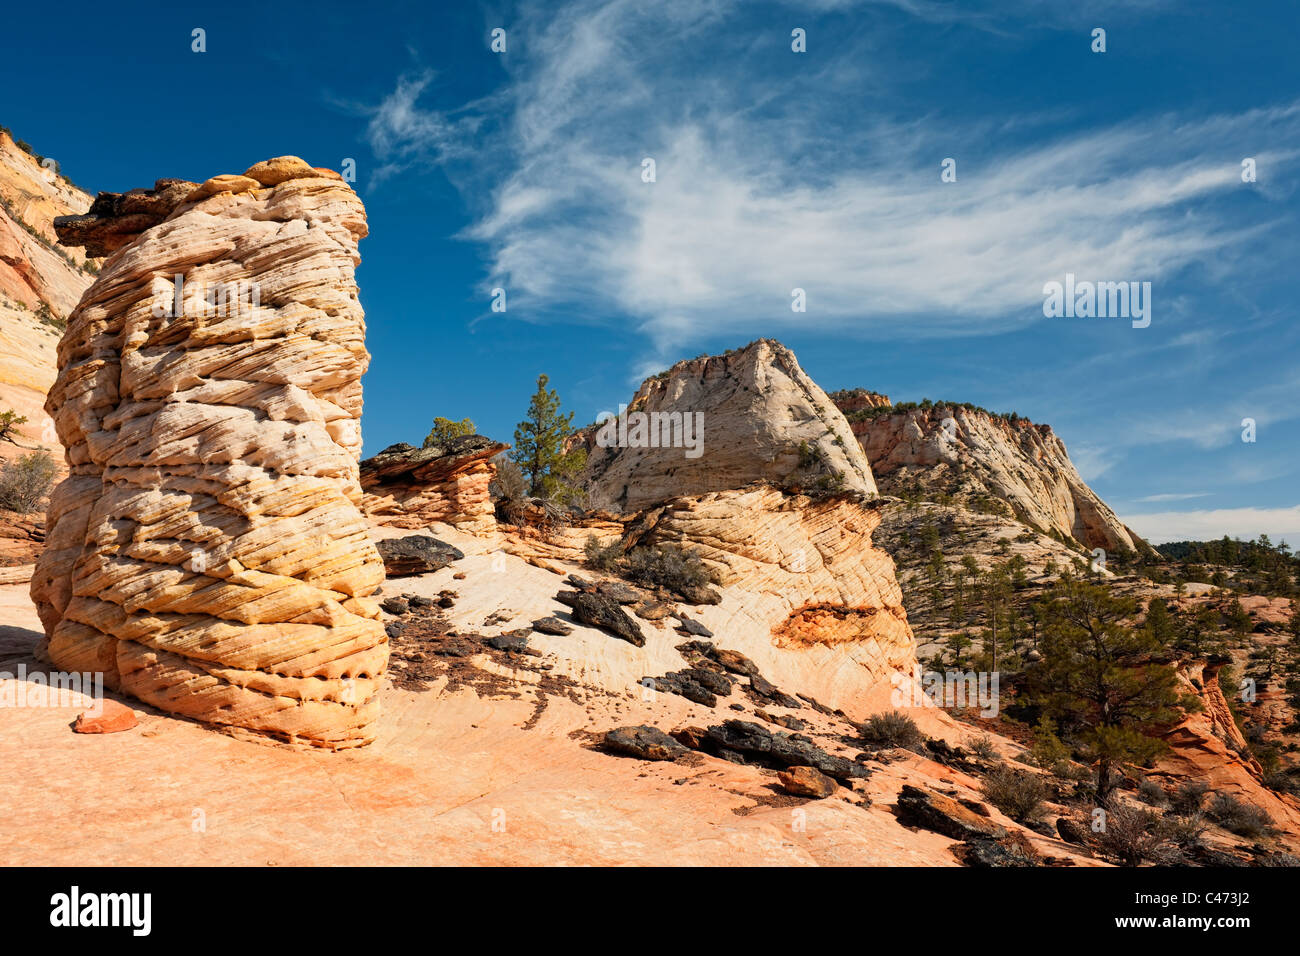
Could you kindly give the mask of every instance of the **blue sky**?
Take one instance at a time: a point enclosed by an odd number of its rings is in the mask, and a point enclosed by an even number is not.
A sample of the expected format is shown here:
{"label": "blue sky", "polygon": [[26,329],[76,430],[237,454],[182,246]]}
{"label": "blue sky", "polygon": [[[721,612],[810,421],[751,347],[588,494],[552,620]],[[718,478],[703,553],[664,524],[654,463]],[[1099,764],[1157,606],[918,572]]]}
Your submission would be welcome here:
{"label": "blue sky", "polygon": [[[1179,2],[824,0],[794,4],[691,0],[519,4],[354,3],[185,5],[72,3],[7,10],[0,120],[88,190],[122,190],[172,176],[199,180],[286,153],[335,169],[352,157],[371,223],[359,274],[373,360],[366,382],[366,453],[403,439],[418,444],[434,415],[472,416],[483,432],[508,440],[542,371],[582,423],[628,399],[640,378],[677,360],[774,335],[785,342],[824,389],[865,386],[902,400],[951,398],[1052,423],[1093,488],[1152,540],[1266,532],[1300,544],[1300,359],[1297,156],[1300,151],[1300,10],[1294,0],[1250,4]],[[1151,326],[1136,330],[1126,318],[1044,318],[1043,285],[1070,273],[1087,280],[1152,282]],[[190,52],[193,28],[207,30],[207,53]],[[494,287],[506,288],[507,312],[489,310]],[[1242,183],[1241,161],[1255,158],[1258,181]],[[790,311],[793,288],[806,290],[807,312]],[[792,29],[806,30],[807,53],[791,51]],[[496,27],[506,29],[506,53],[488,48]],[[956,182],[940,182],[943,159],[956,160]],[[1106,53],[1091,52],[1095,27],[1106,29]],[[1257,441],[1240,440],[1245,417],[1257,422]],[[655,159],[656,182],[642,182],[644,158]]]}

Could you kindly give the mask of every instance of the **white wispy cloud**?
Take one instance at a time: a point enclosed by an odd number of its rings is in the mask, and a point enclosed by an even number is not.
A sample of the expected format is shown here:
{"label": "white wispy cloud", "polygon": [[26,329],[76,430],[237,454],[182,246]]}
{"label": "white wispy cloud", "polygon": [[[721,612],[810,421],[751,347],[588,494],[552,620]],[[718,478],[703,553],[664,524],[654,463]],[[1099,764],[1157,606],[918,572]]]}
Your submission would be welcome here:
{"label": "white wispy cloud", "polygon": [[[905,337],[999,332],[1041,320],[1042,284],[1071,272],[1084,279],[1149,279],[1156,283],[1193,262],[1216,257],[1269,223],[1246,227],[1194,205],[1242,188],[1237,154],[1224,143],[1272,143],[1255,157],[1273,180],[1294,159],[1300,138],[1300,106],[1295,104],[1212,117],[1155,116],[989,154],[990,124],[936,116],[846,122],[833,95],[838,70],[859,65],[809,54],[792,68],[787,29],[759,39],[729,40],[728,17],[741,9],[733,0],[641,2],[578,0],[538,17],[520,17],[508,60],[509,84],[489,101],[494,123],[485,125],[486,104],[449,111],[419,105],[429,77],[405,77],[373,116],[368,134],[376,152],[394,167],[422,156],[449,165],[469,157],[490,180],[475,191],[487,197],[466,236],[487,245],[492,269],[484,286],[505,285],[517,316],[632,320],[649,335],[658,355],[679,352],[705,336],[749,337],[795,328],[878,330]],[[947,6],[917,1],[893,4],[922,18],[939,16]],[[940,160],[957,159],[957,183],[940,183]],[[1222,442],[1223,426],[1202,422],[1200,442]],[[806,290],[807,313],[791,313],[793,288]],[[657,182],[641,181],[642,158],[655,159]],[[653,32],[654,44],[632,42]]]}
{"label": "white wispy cloud", "polygon": [[370,115],[365,134],[368,145],[380,164],[369,178],[369,185],[374,186],[415,164],[429,162],[440,164],[470,156],[475,138],[484,123],[483,102],[448,112],[421,107],[418,102],[437,74],[431,69],[399,76],[395,89],[376,106],[364,111]]}

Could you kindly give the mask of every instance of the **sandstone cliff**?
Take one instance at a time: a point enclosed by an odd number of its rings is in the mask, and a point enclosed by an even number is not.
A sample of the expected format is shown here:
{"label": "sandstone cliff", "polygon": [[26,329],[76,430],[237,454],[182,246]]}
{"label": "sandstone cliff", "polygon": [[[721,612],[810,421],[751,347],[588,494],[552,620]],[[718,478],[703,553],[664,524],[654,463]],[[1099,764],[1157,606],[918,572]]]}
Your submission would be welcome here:
{"label": "sandstone cliff", "polygon": [[[793,353],[775,340],[761,339],[733,352],[680,362],[662,374],[646,380],[627,407],[627,436],[604,432],[620,443],[602,447],[601,428],[593,426],[582,433],[589,459],[581,480],[592,508],[633,511],[683,493],[695,494],[738,488],[755,481],[804,490],[841,490],[875,494],[876,486],[871,467],[843,417],[823,391],[802,371]],[[698,448],[687,447],[667,436],[663,424],[698,423]],[[646,428],[638,435],[633,415],[648,415]]]}
{"label": "sandstone cliff", "polygon": [[[53,227],[55,217],[84,212],[92,199],[20,147],[8,132],[0,129],[0,411],[12,409],[29,420],[16,430],[24,446],[57,446],[51,422],[44,412],[45,395],[55,378],[59,324],[66,318],[92,280],[94,266],[80,249],[60,245]],[[24,449],[0,442],[0,458],[21,453]]]}
{"label": "sandstone cliff", "polygon": [[625,548],[666,543],[681,545],[701,556],[728,588],[732,632],[754,631],[762,642],[786,653],[774,653],[770,667],[806,682],[813,672],[847,670],[839,693],[845,707],[872,685],[915,663],[913,642],[891,558],[871,543],[882,514],[871,469],[842,414],[800,367],[793,353],[776,341],[761,339],[735,352],[678,363],[664,374],[646,381],[628,407],[628,413],[702,415],[704,440],[699,458],[686,458],[681,447],[600,447],[597,428],[584,433],[590,457],[582,482],[591,504],[624,512],[613,524]]}
{"label": "sandstone cliff", "polygon": [[361,379],[368,362],[354,272],[367,223],[361,202],[336,174],[285,156],[197,186],[172,180],[122,196],[101,194],[89,215],[55,221],[62,239],[110,254],[98,278],[71,315],[59,349],[59,373],[47,399],[72,474],[53,492],[48,517],[49,535],[30,588],[47,636],[46,654],[63,671],[104,671],[106,684],[171,713],[327,749],[354,746],[371,740],[388,648],[372,593],[383,580],[383,567],[359,509]]}
{"label": "sandstone cliff", "polygon": [[1182,720],[1163,736],[1170,750],[1158,759],[1151,775],[1155,779],[1181,784],[1186,781],[1199,781],[1207,786],[1211,794],[1225,793],[1266,812],[1293,846],[1300,846],[1300,803],[1295,797],[1274,792],[1262,784],[1263,769],[1250,752],[1250,747],[1234,719],[1220,683],[1220,664],[1193,660],[1179,664],[1178,675],[1182,691],[1196,696],[1201,705],[1199,710],[1185,714]]}
{"label": "sandstone cliff", "polygon": [[1070,460],[1063,442],[1047,427],[1022,419],[1011,420],[977,409],[947,404],[892,410],[887,397],[862,390],[836,393],[835,402],[846,413],[884,493],[903,496],[917,491],[929,499],[942,494],[967,507],[986,508],[1003,501],[1017,521],[1076,540],[1087,547],[1111,551],[1143,549],[1147,547],[1086,484]]}

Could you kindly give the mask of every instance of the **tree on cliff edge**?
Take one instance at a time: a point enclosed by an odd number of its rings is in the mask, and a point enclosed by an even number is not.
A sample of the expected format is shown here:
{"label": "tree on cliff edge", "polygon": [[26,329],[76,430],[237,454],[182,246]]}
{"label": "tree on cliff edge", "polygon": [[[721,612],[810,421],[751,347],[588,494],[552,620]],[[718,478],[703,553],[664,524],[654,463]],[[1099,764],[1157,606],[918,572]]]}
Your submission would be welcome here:
{"label": "tree on cliff edge", "polygon": [[1196,703],[1180,694],[1174,669],[1159,659],[1165,647],[1148,629],[1126,626],[1137,610],[1134,600],[1114,596],[1103,586],[1076,579],[1062,580],[1045,606],[1045,622],[1040,646],[1043,657],[1027,674],[1032,698],[1097,767],[1098,804],[1104,804],[1115,784],[1114,771],[1124,764],[1141,763],[1158,754],[1165,746],[1154,734],[1178,719],[1180,706],[1192,709]]}
{"label": "tree on cliff edge", "polygon": [[573,413],[560,413],[560,400],[556,390],[547,388],[549,378],[544,374],[538,377],[537,390],[530,402],[526,419],[519,423],[514,433],[514,448],[509,457],[520,466],[528,482],[530,496],[565,502],[573,498],[578,493],[572,481],[586,463],[586,450],[579,447],[565,452],[566,441],[573,432]]}

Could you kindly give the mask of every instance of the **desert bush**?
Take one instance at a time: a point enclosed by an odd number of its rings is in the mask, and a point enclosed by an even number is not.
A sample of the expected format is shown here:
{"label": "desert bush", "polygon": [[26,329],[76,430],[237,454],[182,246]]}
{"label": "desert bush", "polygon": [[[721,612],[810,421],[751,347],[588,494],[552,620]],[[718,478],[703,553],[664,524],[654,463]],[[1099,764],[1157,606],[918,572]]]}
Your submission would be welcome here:
{"label": "desert bush", "polygon": [[1207,785],[1200,781],[1192,780],[1184,783],[1180,786],[1172,797],[1170,809],[1172,813],[1185,816],[1199,813],[1203,806],[1208,789]]}
{"label": "desert bush", "polygon": [[490,486],[490,494],[495,501],[495,508],[498,519],[506,523],[517,525],[522,522],[528,503],[527,482],[519,466],[502,453],[493,459],[496,472]]}
{"label": "desert bush", "polygon": [[995,768],[986,775],[981,785],[982,793],[988,801],[1012,819],[1022,823],[1033,821],[1041,814],[1047,787],[1038,775],[1027,771],[1017,771],[1004,764]]}
{"label": "desert bush", "polygon": [[924,742],[924,736],[911,716],[895,711],[873,715],[862,725],[862,737],[868,742],[881,747],[894,747],[911,748],[919,746]]}
{"label": "desert bush", "polygon": [[988,760],[995,759],[998,755],[991,736],[986,733],[971,740],[968,745],[970,750],[978,757]]}
{"label": "desert bush", "polygon": [[619,562],[623,555],[622,543],[616,540],[607,545],[601,545],[598,538],[594,535],[590,535],[585,543],[584,550],[587,566],[593,569],[607,573],[616,573],[619,569]]}
{"label": "desert bush", "polygon": [[1142,802],[1153,807],[1162,808],[1169,805],[1169,799],[1163,788],[1155,781],[1149,778],[1145,778],[1139,782],[1137,790],[1139,798]]}
{"label": "desert bush", "polygon": [[675,545],[666,544],[636,547],[627,553],[624,561],[625,573],[634,582],[647,586],[661,586],[680,593],[716,583],[714,575],[696,554]]}
{"label": "desert bush", "polygon": [[1161,822],[1161,826],[1170,842],[1183,851],[1189,851],[1200,845],[1207,826],[1203,813],[1198,812],[1187,814],[1166,814]]}
{"label": "desert bush", "polygon": [[48,494],[52,486],[57,469],[54,459],[48,452],[38,451],[4,463],[0,468],[0,507],[24,514],[33,511]]}
{"label": "desert bush", "polygon": [[66,329],[67,324],[66,320],[55,315],[48,304],[42,302],[36,313],[38,320],[43,324],[52,327],[61,331]]}
{"label": "desert bush", "polygon": [[1113,800],[1105,807],[1106,813],[1103,827],[1096,834],[1096,845],[1100,851],[1122,865],[1137,866],[1144,862],[1166,860],[1172,849],[1171,840],[1167,831],[1162,827],[1159,816],[1143,808]]}
{"label": "desert bush", "polygon": [[1280,793],[1296,793],[1300,788],[1294,775],[1282,770],[1273,770],[1265,773],[1261,782],[1270,789]]}
{"label": "desert bush", "polygon": [[1243,803],[1229,794],[1220,792],[1215,795],[1206,811],[1207,815],[1225,829],[1239,836],[1252,837],[1264,836],[1273,830],[1273,820],[1266,812],[1257,807]]}

